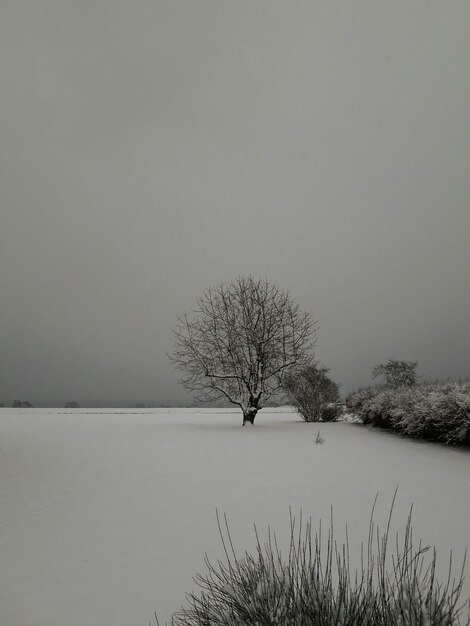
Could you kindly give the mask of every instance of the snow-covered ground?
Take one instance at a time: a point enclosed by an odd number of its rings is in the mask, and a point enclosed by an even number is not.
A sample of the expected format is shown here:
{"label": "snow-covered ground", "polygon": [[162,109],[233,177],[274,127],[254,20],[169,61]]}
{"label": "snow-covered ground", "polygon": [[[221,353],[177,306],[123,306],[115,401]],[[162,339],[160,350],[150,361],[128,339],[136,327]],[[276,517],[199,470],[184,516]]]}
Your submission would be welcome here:
{"label": "snow-covered ground", "polygon": [[[269,523],[283,543],[289,532],[289,508],[317,520],[329,521],[331,504],[339,540],[347,521],[351,545],[366,537],[371,506],[377,491],[379,495],[376,519],[383,526],[395,487],[400,486],[394,513],[397,528],[402,528],[412,502],[415,535],[437,547],[442,576],[446,572],[448,552],[452,549],[459,564],[465,547],[470,545],[470,452],[422,442],[417,442],[352,423],[306,424],[288,409],[265,409],[257,415],[255,427],[241,427],[241,414],[235,410],[173,409],[144,410],[0,410],[0,622],[3,626],[114,626],[147,625],[156,609],[162,624],[183,601],[185,592],[193,589],[192,575],[204,569],[204,552],[214,559],[222,554],[216,523],[216,509],[227,514],[236,548],[240,551],[254,547],[253,524],[263,533]],[[313,443],[318,429],[325,441],[321,446]]]}

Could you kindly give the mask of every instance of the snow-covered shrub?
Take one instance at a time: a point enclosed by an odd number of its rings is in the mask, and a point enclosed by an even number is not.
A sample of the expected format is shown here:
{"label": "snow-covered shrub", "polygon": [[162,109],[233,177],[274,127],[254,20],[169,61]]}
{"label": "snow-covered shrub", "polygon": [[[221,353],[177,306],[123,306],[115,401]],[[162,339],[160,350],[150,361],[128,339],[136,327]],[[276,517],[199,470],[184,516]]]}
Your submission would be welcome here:
{"label": "snow-covered shrub", "polygon": [[343,406],[341,402],[333,402],[335,403],[330,403],[324,406],[321,414],[321,421],[326,422],[330,422],[338,420],[343,413]]}
{"label": "snow-covered shrub", "polygon": [[363,421],[367,424],[373,424],[380,427],[387,428],[393,428],[394,421],[399,417],[395,412],[396,405],[394,401],[396,397],[395,391],[389,388],[385,388],[375,395],[370,398],[369,401],[364,404],[363,409],[364,414]]}
{"label": "snow-covered shrub", "polygon": [[449,381],[444,383],[425,383],[411,387],[401,387],[394,389],[386,387],[361,390],[350,395],[347,400],[348,409],[358,415],[365,424],[392,429],[411,437],[440,441],[452,445],[470,445],[470,382]]}
{"label": "snow-covered shrub", "polygon": [[352,392],[347,396],[345,401],[346,407],[348,411],[357,415],[363,419],[363,414],[362,410],[363,406],[381,390],[384,386],[379,386],[375,385],[375,386],[364,387]]}
{"label": "snow-covered shrub", "polygon": [[457,444],[470,445],[470,383],[449,382],[441,385],[431,385],[423,387],[421,397],[417,399],[416,406],[410,419],[404,422],[404,433],[415,436],[415,430],[416,422],[424,424],[424,433],[427,438],[441,440],[448,444]]}
{"label": "snow-covered shrub", "polygon": [[354,625],[371,626],[453,626],[459,624],[470,624],[469,620],[460,621],[463,611],[459,600],[463,578],[453,579],[450,571],[447,583],[441,584],[435,578],[436,555],[434,550],[427,565],[425,553],[429,549],[413,545],[410,515],[402,539],[397,538],[393,555],[387,555],[388,530],[382,536],[371,518],[368,543],[365,556],[361,547],[362,572],[350,572],[348,542],[340,547],[335,543],[332,522],[325,540],[325,531],[312,532],[311,522],[296,529],[295,520],[291,521],[291,540],[287,558],[282,557],[275,537],[269,533],[267,542],[263,545],[256,533],[257,547],[254,555],[246,553],[243,557],[237,557],[233,547],[227,522],[221,536],[227,559],[214,565],[206,558],[207,574],[195,576],[202,592],[187,594],[187,607],[172,615],[171,626],[350,626]]}
{"label": "snow-covered shrub", "polygon": [[333,421],[338,414],[338,408],[331,406],[339,402],[339,386],[329,376],[329,369],[316,363],[311,363],[309,365],[291,372],[284,377],[283,389],[290,403],[297,411],[304,421],[310,422]]}

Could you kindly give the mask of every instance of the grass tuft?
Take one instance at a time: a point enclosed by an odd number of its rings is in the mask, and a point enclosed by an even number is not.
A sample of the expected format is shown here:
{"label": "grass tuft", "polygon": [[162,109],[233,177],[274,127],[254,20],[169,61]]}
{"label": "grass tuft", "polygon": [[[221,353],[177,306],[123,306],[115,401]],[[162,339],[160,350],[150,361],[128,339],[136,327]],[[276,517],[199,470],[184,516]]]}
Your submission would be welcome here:
{"label": "grass tuft", "polygon": [[269,530],[267,542],[261,543],[255,527],[256,549],[254,554],[236,555],[226,517],[217,520],[226,560],[214,564],[205,556],[206,572],[195,577],[201,592],[187,594],[187,605],[172,615],[170,626],[358,626],[451,626],[470,623],[470,616],[464,617],[464,610],[468,603],[460,603],[466,554],[458,577],[453,577],[451,557],[446,582],[436,581],[436,551],[413,540],[410,510],[402,539],[396,537],[394,551],[389,552],[390,525],[395,497],[394,497],[385,534],[381,534],[373,519],[375,503],[371,513],[367,546],[361,546],[361,569],[351,573],[349,561],[349,540],[346,531],[346,542],[339,546],[335,540],[332,515],[326,538],[322,538],[322,527],[313,532],[311,520],[304,523],[301,516],[298,524],[291,514],[290,541],[287,557],[283,557],[274,534]]}

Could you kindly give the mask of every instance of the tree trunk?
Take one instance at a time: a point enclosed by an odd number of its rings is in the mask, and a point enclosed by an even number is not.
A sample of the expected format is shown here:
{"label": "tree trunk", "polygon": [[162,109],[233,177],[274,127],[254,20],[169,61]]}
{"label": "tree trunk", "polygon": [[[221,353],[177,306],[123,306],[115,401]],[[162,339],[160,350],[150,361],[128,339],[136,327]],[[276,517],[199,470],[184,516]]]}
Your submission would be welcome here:
{"label": "tree trunk", "polygon": [[254,420],[258,411],[259,410],[255,407],[251,406],[247,407],[243,412],[243,426],[244,426],[246,422],[250,422],[253,426],[254,424]]}

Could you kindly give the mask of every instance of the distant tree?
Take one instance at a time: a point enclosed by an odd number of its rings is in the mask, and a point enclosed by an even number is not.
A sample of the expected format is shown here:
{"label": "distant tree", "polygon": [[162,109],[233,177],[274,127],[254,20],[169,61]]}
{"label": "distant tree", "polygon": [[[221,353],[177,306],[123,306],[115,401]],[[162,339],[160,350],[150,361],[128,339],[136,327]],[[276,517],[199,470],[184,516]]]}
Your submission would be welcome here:
{"label": "distant tree", "polygon": [[403,386],[412,386],[416,384],[417,378],[416,369],[418,365],[418,362],[410,361],[402,361],[390,359],[390,360],[383,364],[378,364],[374,366],[372,373],[374,379],[381,376],[385,379],[386,383],[394,388],[397,388]]}
{"label": "distant tree", "polygon": [[302,312],[287,292],[267,280],[241,276],[231,283],[219,283],[216,287],[207,289],[197,301],[197,307],[192,316],[185,315],[179,319],[174,334],[174,348],[170,358],[183,375],[181,382],[189,391],[196,392],[198,400],[209,401],[224,399],[240,407],[243,414],[243,425],[247,422],[253,424],[257,413],[265,404],[267,400],[282,389],[284,376],[295,367],[303,367],[312,360],[313,340],[316,328],[309,312]]}
{"label": "distant tree", "polygon": [[141,403],[136,403],[135,408],[140,409],[144,409],[145,407],[145,405]]}
{"label": "distant tree", "polygon": [[32,408],[32,404],[28,401],[25,401],[15,400],[12,405],[13,408]]}
{"label": "distant tree", "polygon": [[79,408],[79,404],[75,401],[69,401],[65,403],[65,408]]}
{"label": "distant tree", "polygon": [[331,411],[328,411],[329,405],[339,400],[339,386],[328,376],[329,368],[321,367],[317,364],[313,363],[301,369],[291,372],[285,379],[283,388],[290,402],[305,421],[312,422],[325,421],[330,420]]}

